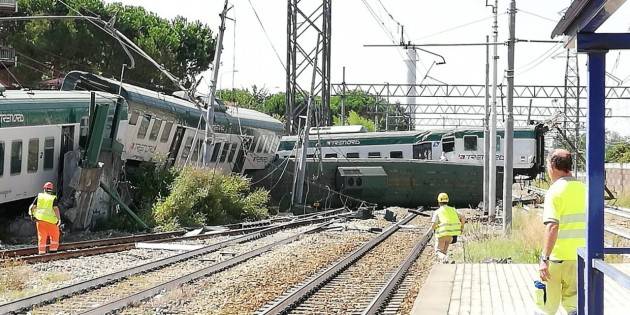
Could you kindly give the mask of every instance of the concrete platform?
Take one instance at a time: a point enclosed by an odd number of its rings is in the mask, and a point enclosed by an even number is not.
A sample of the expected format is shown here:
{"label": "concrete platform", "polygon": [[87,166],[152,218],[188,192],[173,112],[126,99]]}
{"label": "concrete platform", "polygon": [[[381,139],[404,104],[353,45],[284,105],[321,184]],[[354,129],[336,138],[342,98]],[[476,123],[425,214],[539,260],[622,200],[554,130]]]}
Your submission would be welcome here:
{"label": "concrete platform", "polygon": [[[417,315],[436,314],[485,314],[534,314],[534,300],[533,281],[538,278],[537,265],[531,264],[453,264],[451,265],[438,265],[434,266],[427,280],[421,289],[415,302],[411,314]],[[613,280],[605,279],[605,314],[630,314],[630,291],[618,286]],[[630,275],[630,264],[621,264],[616,266]],[[558,314],[566,314],[562,311]]]}

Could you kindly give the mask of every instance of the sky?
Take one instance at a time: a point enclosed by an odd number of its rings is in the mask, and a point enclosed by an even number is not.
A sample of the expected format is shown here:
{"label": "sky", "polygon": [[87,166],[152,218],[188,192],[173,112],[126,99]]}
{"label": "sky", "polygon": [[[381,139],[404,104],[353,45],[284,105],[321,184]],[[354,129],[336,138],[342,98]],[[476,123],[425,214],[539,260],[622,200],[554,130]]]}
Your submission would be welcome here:
{"label": "sky", "polygon": [[[391,37],[400,38],[400,29],[397,23],[404,25],[406,39],[418,44],[435,43],[463,43],[484,42],[486,35],[491,35],[492,15],[491,8],[485,6],[487,0],[442,0],[438,1],[416,0],[332,0],[331,83],[342,82],[342,67],[346,66],[346,83],[406,83],[407,69],[403,60],[404,52],[398,48],[383,48],[363,47],[368,44],[392,44]],[[286,57],[286,22],[287,2],[283,0],[230,0],[233,6],[228,15],[237,22],[227,21],[221,69],[219,76],[219,88],[246,88],[255,85],[276,92],[285,90],[285,71],[273,48],[272,43],[284,64]],[[566,52],[561,44],[540,44],[518,43],[515,54],[515,84],[535,84],[564,85],[565,59]],[[430,77],[451,84],[483,84],[485,80],[485,46],[469,47],[432,47],[426,48],[445,57],[447,64],[431,67]],[[563,10],[571,3],[567,0],[518,0],[517,4],[516,37],[520,39],[548,39]],[[179,15],[192,20],[200,20],[216,31],[220,21],[219,16],[224,0],[122,0],[113,1],[143,7],[168,20]],[[610,52],[608,56],[607,71],[630,86],[630,53]],[[630,28],[630,4],[625,4],[602,27],[599,31],[622,32]],[[505,42],[508,37],[508,0],[500,0],[498,9],[499,17],[499,42]],[[416,77],[423,78],[432,62],[438,60],[432,55],[420,53]],[[507,64],[507,46],[498,46],[498,81],[504,83],[504,70]],[[630,124],[625,123],[629,118],[607,119],[607,124],[614,130],[630,136]],[[613,115],[630,115],[630,109],[619,102],[608,104],[613,110]],[[582,82],[586,80],[586,57],[580,56],[579,65]],[[269,38],[263,32],[252,7],[256,10]],[[301,0],[308,5],[320,4],[322,0]],[[381,26],[370,12],[368,6],[384,22]],[[551,100],[536,100],[544,105]],[[429,78],[425,83],[438,83]],[[617,84],[611,80],[608,84]]]}

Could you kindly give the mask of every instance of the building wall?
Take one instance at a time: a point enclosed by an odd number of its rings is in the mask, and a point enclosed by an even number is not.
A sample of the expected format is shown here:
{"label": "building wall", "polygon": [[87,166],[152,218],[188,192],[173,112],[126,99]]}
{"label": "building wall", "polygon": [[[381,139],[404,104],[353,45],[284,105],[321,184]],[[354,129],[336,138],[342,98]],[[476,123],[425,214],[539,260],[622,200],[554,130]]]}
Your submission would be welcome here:
{"label": "building wall", "polygon": [[606,177],[606,186],[614,192],[618,194],[625,194],[630,193],[630,163],[605,163]]}

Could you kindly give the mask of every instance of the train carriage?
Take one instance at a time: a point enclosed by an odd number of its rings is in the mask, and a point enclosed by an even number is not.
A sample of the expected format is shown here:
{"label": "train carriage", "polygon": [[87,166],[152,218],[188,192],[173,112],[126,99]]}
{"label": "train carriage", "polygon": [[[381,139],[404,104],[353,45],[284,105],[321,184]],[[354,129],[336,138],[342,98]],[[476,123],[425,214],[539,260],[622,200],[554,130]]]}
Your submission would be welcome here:
{"label": "train carriage", "polygon": [[[384,132],[367,132],[363,129],[358,129],[348,132],[348,126],[338,127],[330,127],[324,133],[315,128],[310,131],[309,143],[307,157],[313,159],[332,159],[336,158],[345,159],[401,159],[439,161],[444,160],[461,164],[482,165],[484,156],[483,151],[483,131],[471,129],[461,130],[396,131]],[[544,169],[544,127],[539,125],[522,128],[517,128],[514,133],[514,174],[534,177]],[[276,156],[281,159],[296,157],[298,136],[284,136],[281,141]],[[497,166],[503,167],[503,131],[498,131],[497,140]]]}
{"label": "train carriage", "polygon": [[[89,114],[91,98],[91,92],[27,91],[16,91],[10,90],[2,93],[0,97],[0,203],[8,202],[33,197],[41,190],[42,183],[49,181],[58,183],[63,171],[63,158],[66,153],[80,148],[86,139],[89,126]],[[96,103],[109,105],[108,123],[104,134],[109,136],[117,102],[123,102],[118,96],[105,93],[96,93]],[[122,106],[121,119],[126,119],[126,106]],[[110,142],[105,144],[111,146],[116,144]],[[119,129],[121,135],[125,132]]]}
{"label": "train carriage", "polygon": [[[170,165],[200,165],[203,156],[202,147],[205,131],[205,110],[184,99],[160,93],[85,72],[73,71],[66,76],[61,90],[99,90],[120,93],[128,102],[130,116],[124,141],[124,158],[130,163],[154,160],[158,156],[168,157]],[[219,100],[215,100],[215,123],[213,127],[212,143],[210,149],[210,163],[217,169],[228,172],[246,173],[250,171],[265,168],[271,161],[279,142],[280,135],[284,130],[283,123],[269,116],[249,109],[226,106]]]}

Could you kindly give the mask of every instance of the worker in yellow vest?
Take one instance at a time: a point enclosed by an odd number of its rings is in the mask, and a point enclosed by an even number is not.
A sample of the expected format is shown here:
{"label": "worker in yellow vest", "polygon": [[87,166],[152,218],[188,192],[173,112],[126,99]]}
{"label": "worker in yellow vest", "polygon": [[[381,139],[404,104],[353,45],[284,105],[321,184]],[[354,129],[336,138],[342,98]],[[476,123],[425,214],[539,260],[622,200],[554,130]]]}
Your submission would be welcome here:
{"label": "worker in yellow vest", "polygon": [[539,266],[540,277],[544,284],[545,294],[537,295],[537,304],[542,314],[555,314],[561,304],[568,314],[576,314],[577,296],[577,273],[576,269],[577,249],[585,246],[586,212],[586,185],[572,177],[572,158],[571,153],[563,149],[556,149],[550,155],[547,161],[547,171],[552,183],[545,196],[543,215],[543,222],[545,226],[544,238]]}
{"label": "worker in yellow vest", "polygon": [[[51,252],[56,252],[59,247],[61,218],[57,199],[53,192],[54,185],[50,182],[46,182],[43,187],[44,192],[38,194],[33,203],[29,208],[29,214],[36,223],[38,242],[38,254],[45,254],[47,251],[47,246]],[[50,240],[50,244],[48,247],[48,240]]]}
{"label": "worker in yellow vest", "polygon": [[465,220],[463,216],[459,214],[455,208],[448,206],[449,200],[449,196],[445,193],[439,193],[437,200],[440,207],[433,213],[432,221],[436,242],[435,247],[437,259],[442,262],[447,262],[448,258],[447,251],[450,244],[456,242],[457,236],[461,235],[465,222]]}

